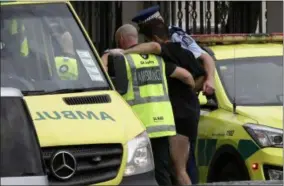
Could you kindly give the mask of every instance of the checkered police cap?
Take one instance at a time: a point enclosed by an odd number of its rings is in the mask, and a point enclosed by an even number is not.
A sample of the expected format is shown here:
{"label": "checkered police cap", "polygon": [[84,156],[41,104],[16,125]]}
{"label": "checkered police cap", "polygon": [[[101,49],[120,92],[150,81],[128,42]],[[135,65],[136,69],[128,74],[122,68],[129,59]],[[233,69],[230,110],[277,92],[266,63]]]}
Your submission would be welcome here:
{"label": "checkered police cap", "polygon": [[159,5],[155,5],[157,6],[153,6],[149,8],[143,10],[138,13],[132,20],[134,22],[138,24],[144,23],[149,21],[155,18],[162,18],[160,12],[159,13],[160,8]]}

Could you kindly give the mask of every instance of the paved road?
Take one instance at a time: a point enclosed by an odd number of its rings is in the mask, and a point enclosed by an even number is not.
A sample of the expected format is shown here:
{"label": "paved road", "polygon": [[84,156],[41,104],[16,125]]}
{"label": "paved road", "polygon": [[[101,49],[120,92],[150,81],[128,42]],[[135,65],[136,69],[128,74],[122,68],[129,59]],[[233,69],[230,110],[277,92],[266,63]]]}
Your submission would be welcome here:
{"label": "paved road", "polygon": [[214,186],[219,185],[217,186],[230,185],[240,185],[240,186],[244,185],[244,186],[248,185],[253,186],[251,185],[260,186],[264,185],[267,186],[265,185],[274,186],[281,186],[283,185],[283,181],[279,180],[281,181],[249,181],[233,182],[220,182],[216,183],[200,184],[195,186]]}

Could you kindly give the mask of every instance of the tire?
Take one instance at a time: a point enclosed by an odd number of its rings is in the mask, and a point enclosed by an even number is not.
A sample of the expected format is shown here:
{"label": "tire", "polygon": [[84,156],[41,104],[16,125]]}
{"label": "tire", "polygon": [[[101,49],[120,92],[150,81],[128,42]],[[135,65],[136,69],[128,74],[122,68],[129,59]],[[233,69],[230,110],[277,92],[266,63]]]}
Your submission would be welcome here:
{"label": "tire", "polygon": [[247,181],[247,177],[240,167],[240,166],[236,165],[238,164],[234,162],[230,162],[224,166],[221,170],[221,171],[218,176],[218,181],[222,182],[233,181]]}

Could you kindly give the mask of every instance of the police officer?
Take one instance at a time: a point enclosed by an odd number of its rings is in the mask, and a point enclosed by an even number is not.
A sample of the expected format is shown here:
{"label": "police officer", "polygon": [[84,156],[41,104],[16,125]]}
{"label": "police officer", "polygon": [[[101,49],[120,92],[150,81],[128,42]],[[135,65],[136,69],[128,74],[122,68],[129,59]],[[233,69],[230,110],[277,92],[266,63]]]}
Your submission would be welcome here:
{"label": "police officer", "polygon": [[[154,55],[149,55],[129,54],[124,56],[124,58],[127,68],[129,84],[128,91],[123,97],[129,104],[145,126],[151,141],[155,166],[155,173],[156,179],[159,185],[171,185],[169,161],[170,161],[169,148],[169,141],[168,137],[176,134],[174,121],[171,104],[169,100],[167,86],[167,81],[166,76],[180,79],[192,87],[194,87],[194,81],[190,73],[185,70],[173,64],[171,65],[165,65],[161,57]],[[125,49],[130,48],[138,44],[138,33],[135,27],[129,24],[127,24],[120,27],[116,32],[115,37],[118,47]],[[105,65],[107,68],[107,60],[109,53],[113,53],[115,50],[110,50],[108,54],[106,54],[102,57]]]}
{"label": "police officer", "polygon": [[[169,30],[171,34],[171,42],[177,42],[181,43],[181,47],[192,52],[195,58],[202,61],[206,72],[206,77],[204,81],[202,81],[202,90],[205,95],[212,95],[214,92],[214,84],[215,64],[213,58],[200,48],[195,41],[180,28],[175,26],[169,26]],[[156,5],[141,11],[131,20],[139,25],[138,26],[154,18],[158,18],[164,21],[164,20],[159,11],[159,5]],[[198,181],[198,171],[196,165],[194,153],[195,149],[196,139],[190,140],[190,155],[188,163],[188,167],[187,170],[193,184],[196,184]],[[196,82],[196,87],[198,87],[199,82]]]}

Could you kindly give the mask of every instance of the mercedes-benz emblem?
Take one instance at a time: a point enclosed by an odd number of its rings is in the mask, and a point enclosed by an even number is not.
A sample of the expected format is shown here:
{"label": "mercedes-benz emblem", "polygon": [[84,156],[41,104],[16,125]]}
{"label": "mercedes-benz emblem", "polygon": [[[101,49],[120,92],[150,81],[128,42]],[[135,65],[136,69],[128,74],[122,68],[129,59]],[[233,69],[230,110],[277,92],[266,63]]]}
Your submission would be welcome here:
{"label": "mercedes-benz emblem", "polygon": [[50,165],[51,169],[51,173],[58,179],[61,180],[65,180],[69,179],[75,174],[77,166],[77,163],[75,158],[70,152],[64,151],[60,151],[56,153],[52,157]]}

